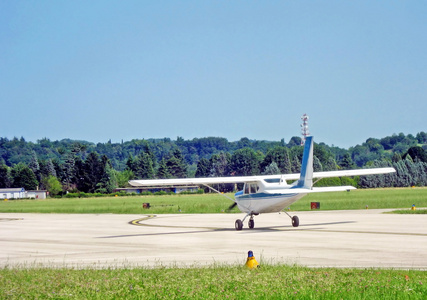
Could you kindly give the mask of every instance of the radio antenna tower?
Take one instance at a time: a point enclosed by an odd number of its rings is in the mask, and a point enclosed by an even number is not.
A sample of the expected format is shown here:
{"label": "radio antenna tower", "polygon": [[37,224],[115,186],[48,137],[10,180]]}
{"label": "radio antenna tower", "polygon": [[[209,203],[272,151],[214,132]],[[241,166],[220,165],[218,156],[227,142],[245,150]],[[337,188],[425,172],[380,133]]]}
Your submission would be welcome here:
{"label": "radio antenna tower", "polygon": [[305,141],[307,136],[309,136],[309,132],[308,123],[309,116],[305,114],[301,117],[301,119],[303,122],[301,125],[301,130],[302,136],[301,145],[304,145]]}

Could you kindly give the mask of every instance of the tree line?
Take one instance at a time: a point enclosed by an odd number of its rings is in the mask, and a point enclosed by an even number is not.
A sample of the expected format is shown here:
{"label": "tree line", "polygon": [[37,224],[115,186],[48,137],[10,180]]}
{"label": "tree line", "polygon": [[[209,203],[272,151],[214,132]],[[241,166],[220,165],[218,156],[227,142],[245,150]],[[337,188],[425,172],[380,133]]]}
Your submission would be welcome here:
{"label": "tree line", "polygon": [[[128,180],[137,179],[199,177],[220,176],[244,176],[264,174],[296,173],[300,171],[302,154],[301,139],[293,136],[287,144],[283,141],[259,141],[243,138],[235,142],[230,142],[224,138],[212,137],[187,140],[179,137],[175,140],[166,139],[146,139],[117,143],[93,143],[66,139],[59,141],[51,141],[46,138],[35,143],[16,138],[12,139],[0,138],[0,188],[13,187],[23,187],[28,190],[47,189],[53,195],[66,191],[74,192],[79,191],[89,193],[111,193],[116,187],[126,187]],[[360,145],[345,149],[320,143],[314,145],[314,171],[327,171],[368,167],[392,166],[398,171],[393,175],[364,176],[354,179],[350,184],[367,187],[427,185],[427,156],[426,152],[427,136],[426,132],[420,132],[416,136],[400,133],[380,139],[370,138]],[[319,185],[338,184],[331,179],[323,179]]]}

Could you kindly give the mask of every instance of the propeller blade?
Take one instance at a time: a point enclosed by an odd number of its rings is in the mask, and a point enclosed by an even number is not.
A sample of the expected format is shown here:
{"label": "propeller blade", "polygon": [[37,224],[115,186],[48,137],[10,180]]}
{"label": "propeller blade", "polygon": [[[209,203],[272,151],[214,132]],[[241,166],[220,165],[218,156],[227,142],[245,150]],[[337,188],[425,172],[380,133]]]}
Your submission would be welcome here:
{"label": "propeller blade", "polygon": [[236,205],[237,207],[237,203],[235,202],[230,206],[228,207],[227,211],[228,211],[232,210]]}

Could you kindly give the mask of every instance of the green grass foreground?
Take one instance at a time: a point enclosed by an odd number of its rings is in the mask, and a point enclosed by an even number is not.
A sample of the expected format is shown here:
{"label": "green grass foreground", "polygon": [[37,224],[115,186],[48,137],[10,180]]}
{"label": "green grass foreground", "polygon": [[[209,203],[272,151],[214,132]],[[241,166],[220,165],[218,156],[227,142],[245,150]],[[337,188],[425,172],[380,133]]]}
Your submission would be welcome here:
{"label": "green grass foreground", "polygon": [[295,266],[276,266],[266,265],[256,270],[249,270],[241,266],[217,266],[202,268],[106,269],[32,269],[0,269],[0,299],[171,299],[319,299],[427,299],[427,272],[419,271],[367,269],[363,270],[354,269],[310,268]]}
{"label": "green grass foreground", "polygon": [[[18,200],[0,201],[0,212],[39,213],[91,213],[100,214],[104,213],[127,214],[135,214],[148,213],[152,214],[173,213],[218,213],[227,212],[227,208],[232,204],[230,200],[217,194],[197,194],[191,195],[132,196],[122,197],[76,198],[49,199],[43,200]],[[385,189],[361,189],[348,192],[314,193],[306,196],[292,205],[291,209],[295,211],[310,210],[310,202],[320,202],[320,210],[342,210],[353,209],[398,208],[410,209],[414,203],[418,207],[427,207],[427,188],[389,188]],[[143,203],[150,203],[151,208],[143,209]],[[240,212],[236,207],[232,212]],[[228,194],[232,199],[234,194]]]}

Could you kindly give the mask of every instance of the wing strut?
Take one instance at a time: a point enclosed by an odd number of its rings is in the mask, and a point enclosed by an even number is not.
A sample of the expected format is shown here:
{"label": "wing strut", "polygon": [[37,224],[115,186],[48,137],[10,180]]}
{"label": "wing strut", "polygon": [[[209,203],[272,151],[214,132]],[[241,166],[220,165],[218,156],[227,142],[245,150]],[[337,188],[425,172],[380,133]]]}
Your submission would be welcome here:
{"label": "wing strut", "polygon": [[230,200],[234,202],[235,202],[235,200],[220,192],[211,186],[210,186],[207,184],[201,184],[213,191]]}

